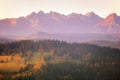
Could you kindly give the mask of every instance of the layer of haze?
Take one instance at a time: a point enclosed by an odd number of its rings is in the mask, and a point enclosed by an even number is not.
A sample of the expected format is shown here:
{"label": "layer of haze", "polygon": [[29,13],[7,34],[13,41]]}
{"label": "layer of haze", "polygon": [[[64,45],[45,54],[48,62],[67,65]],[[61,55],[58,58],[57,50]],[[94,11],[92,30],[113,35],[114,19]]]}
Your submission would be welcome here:
{"label": "layer of haze", "polygon": [[99,15],[99,16],[104,17],[105,17],[111,13],[113,13],[113,12],[118,14],[119,16],[120,14],[120,0],[0,0],[0,19],[4,18],[8,18],[15,17],[25,16],[29,14],[34,11],[37,12],[41,10],[42,11],[46,12],[53,11],[58,12],[63,14],[67,14],[65,15],[72,13],[72,12],[85,14],[86,13],[92,11]]}

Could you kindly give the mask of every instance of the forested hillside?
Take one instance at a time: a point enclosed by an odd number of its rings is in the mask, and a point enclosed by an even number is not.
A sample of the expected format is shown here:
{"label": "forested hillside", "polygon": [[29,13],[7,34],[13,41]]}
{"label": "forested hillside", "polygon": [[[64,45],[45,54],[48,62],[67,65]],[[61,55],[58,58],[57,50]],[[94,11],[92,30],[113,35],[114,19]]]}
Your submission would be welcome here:
{"label": "forested hillside", "polygon": [[[19,80],[120,80],[120,50],[118,49],[106,47],[100,47],[95,45],[85,44],[73,43],[69,43],[62,41],[55,40],[51,40],[35,41],[26,40],[24,41],[20,41],[9,43],[0,44],[0,55],[3,56],[7,55],[8,56],[13,56],[18,54],[22,56],[21,61],[24,57],[25,59],[25,61],[24,61],[27,67],[23,70],[21,70],[17,72],[9,72],[9,77],[16,74],[17,73],[21,73],[28,72],[32,74],[24,76],[20,76],[10,79]],[[35,62],[39,62],[42,61],[41,65],[39,66],[34,63]],[[5,76],[7,76],[5,72],[1,72],[0,74],[5,74]],[[29,68],[28,66],[29,64]]]}

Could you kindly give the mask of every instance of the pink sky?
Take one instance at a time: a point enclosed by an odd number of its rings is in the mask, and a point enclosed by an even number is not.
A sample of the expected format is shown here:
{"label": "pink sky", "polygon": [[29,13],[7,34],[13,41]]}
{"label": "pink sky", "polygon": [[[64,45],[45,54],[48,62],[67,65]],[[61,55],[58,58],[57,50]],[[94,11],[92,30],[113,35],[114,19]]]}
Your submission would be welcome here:
{"label": "pink sky", "polygon": [[0,19],[5,18],[6,18],[25,16],[29,14],[34,11],[37,12],[41,10],[45,12],[53,11],[58,12],[64,14],[69,14],[73,12],[85,14],[85,13],[93,11],[94,12],[100,16],[103,17],[105,17],[111,13],[115,12],[116,13],[119,15],[120,15],[120,0],[0,0]]}

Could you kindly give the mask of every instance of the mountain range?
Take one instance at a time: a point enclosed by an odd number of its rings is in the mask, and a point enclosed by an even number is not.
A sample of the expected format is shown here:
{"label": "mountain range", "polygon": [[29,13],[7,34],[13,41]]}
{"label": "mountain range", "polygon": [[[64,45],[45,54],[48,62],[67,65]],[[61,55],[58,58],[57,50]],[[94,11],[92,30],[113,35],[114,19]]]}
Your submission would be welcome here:
{"label": "mountain range", "polygon": [[[30,14],[24,17],[15,18],[11,18],[1,19],[0,22],[0,37],[15,38],[16,38],[16,36],[22,39],[25,38],[30,39],[34,39],[32,38],[38,39],[40,35],[44,38],[60,39],[64,37],[65,38],[66,36],[70,38],[77,38],[74,36],[81,36],[78,34],[82,34],[82,36],[88,34],[103,34],[104,36],[106,35],[113,34],[117,34],[114,36],[120,37],[119,35],[120,33],[120,15],[119,17],[116,13],[112,13],[105,18],[102,18],[93,12],[89,12],[84,15],[82,14],[72,13],[68,15],[66,15],[55,12],[52,11],[48,13],[44,13],[43,11],[39,11],[38,13],[33,12]],[[98,36],[97,38],[102,38]],[[71,37],[69,36],[74,35]],[[90,35],[89,37],[91,37]],[[68,39],[67,37],[66,39]]]}

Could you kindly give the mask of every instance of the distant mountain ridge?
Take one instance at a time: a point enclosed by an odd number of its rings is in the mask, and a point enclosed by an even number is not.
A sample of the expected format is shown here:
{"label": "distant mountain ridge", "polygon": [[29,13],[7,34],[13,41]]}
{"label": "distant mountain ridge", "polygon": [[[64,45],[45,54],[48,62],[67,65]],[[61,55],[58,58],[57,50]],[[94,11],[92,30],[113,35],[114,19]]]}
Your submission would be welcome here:
{"label": "distant mountain ridge", "polygon": [[45,13],[42,11],[41,11],[37,13],[33,12],[25,17],[13,18],[9,18],[0,20],[0,35],[7,35],[22,36],[26,36],[34,34],[39,32],[56,33],[92,33],[109,34],[119,34],[120,32],[120,16],[119,16],[114,13],[110,14],[108,17],[104,18],[99,17],[98,15],[93,12],[89,12],[84,15],[82,14],[72,13],[68,15],[66,15],[51,11],[50,13]]}

